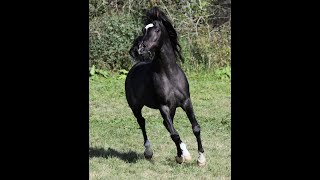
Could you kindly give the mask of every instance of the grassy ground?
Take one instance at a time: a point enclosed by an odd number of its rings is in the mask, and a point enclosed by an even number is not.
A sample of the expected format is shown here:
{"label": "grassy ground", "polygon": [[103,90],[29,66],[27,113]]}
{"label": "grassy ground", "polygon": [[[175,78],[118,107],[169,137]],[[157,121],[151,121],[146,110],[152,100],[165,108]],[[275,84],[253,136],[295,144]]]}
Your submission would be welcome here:
{"label": "grassy ground", "polygon": [[192,132],[191,126],[184,112],[181,108],[177,109],[174,124],[182,140],[186,143],[192,157],[192,162],[179,165],[175,162],[176,148],[163,124],[159,111],[144,107],[142,113],[146,120],[146,130],[154,152],[152,161],[145,160],[143,154],[144,150],[142,133],[126,101],[124,87],[125,80],[116,75],[112,75],[108,78],[98,77],[90,80],[90,109],[89,136],[90,140],[89,149],[89,163],[90,179],[94,180],[99,179],[212,179],[231,179],[231,109],[230,80],[220,80],[211,73],[186,73],[189,80],[191,97],[197,119],[202,129],[201,133],[207,165],[203,167],[196,166],[197,152],[197,147],[196,140]]}

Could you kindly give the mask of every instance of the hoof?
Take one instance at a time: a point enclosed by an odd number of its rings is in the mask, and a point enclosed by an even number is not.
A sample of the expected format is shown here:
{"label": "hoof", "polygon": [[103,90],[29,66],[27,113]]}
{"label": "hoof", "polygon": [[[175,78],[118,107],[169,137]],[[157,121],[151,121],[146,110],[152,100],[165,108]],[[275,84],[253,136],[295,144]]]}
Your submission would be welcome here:
{"label": "hoof", "polygon": [[147,140],[144,146],[145,146],[145,148],[144,155],[146,159],[151,159],[153,155],[153,152],[150,145],[150,142]]}
{"label": "hoof", "polygon": [[182,156],[180,157],[176,156],[175,159],[176,157],[176,162],[180,164],[186,162],[190,162],[192,158],[191,158],[190,154],[189,156]]}
{"label": "hoof", "polygon": [[184,156],[185,161],[188,162],[192,160],[190,159],[192,159],[190,155],[188,156]]}
{"label": "hoof", "polygon": [[152,158],[153,154],[149,155],[148,154],[144,154],[145,158],[149,160]]}
{"label": "hoof", "polygon": [[205,165],[206,164],[206,160],[203,154],[204,153],[199,153],[199,156],[197,162],[198,166],[200,166],[200,167]]}
{"label": "hoof", "polygon": [[183,164],[184,160],[183,156],[180,157],[176,156],[176,158],[175,158],[177,163],[181,164],[182,162]]}
{"label": "hoof", "polygon": [[151,159],[153,155],[153,153],[152,149],[147,149],[144,151],[144,155],[146,159]]}
{"label": "hoof", "polygon": [[198,160],[197,161],[197,165],[201,167],[206,165],[206,162],[205,161],[201,162]]}

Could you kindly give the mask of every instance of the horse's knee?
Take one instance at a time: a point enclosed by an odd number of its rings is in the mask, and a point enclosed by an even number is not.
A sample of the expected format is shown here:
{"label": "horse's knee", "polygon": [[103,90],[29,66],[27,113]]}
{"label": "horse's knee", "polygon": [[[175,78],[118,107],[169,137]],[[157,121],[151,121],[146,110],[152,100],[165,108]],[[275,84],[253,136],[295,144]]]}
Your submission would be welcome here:
{"label": "horse's knee", "polygon": [[200,126],[198,123],[197,125],[193,126],[192,129],[195,136],[199,136],[200,134],[200,129],[201,131]]}

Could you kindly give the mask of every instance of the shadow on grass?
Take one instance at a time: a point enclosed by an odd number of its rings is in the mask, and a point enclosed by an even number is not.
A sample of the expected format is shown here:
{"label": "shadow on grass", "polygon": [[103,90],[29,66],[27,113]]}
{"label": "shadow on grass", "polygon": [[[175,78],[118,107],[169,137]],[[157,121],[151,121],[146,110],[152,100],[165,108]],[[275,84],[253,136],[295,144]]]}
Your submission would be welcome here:
{"label": "shadow on grass", "polygon": [[103,157],[107,159],[110,158],[115,157],[120,159],[128,163],[136,163],[138,159],[144,159],[144,158],[143,154],[137,154],[137,153],[132,151],[126,152],[120,152],[112,148],[108,148],[108,150],[106,150],[103,148],[96,148],[89,147],[89,158],[96,157]]}

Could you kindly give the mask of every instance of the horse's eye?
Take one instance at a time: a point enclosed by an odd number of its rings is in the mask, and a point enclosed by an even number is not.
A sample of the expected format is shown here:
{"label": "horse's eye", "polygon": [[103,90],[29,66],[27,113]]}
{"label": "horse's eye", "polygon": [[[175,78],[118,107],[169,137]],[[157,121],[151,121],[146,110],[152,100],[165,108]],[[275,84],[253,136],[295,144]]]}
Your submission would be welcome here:
{"label": "horse's eye", "polygon": [[159,32],[159,29],[155,29],[155,32]]}

